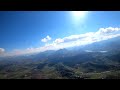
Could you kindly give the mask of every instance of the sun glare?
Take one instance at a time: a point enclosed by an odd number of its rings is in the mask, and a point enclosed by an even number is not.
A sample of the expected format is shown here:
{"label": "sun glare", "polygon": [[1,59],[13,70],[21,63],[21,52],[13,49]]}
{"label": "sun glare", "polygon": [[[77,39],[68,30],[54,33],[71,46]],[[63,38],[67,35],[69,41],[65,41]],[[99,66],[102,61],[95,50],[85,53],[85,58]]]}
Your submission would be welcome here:
{"label": "sun glare", "polygon": [[76,25],[80,24],[80,23],[84,22],[85,17],[88,11],[70,11],[70,14],[73,21],[72,22]]}
{"label": "sun glare", "polygon": [[71,11],[71,12],[74,18],[75,17],[77,18],[84,17],[87,12],[85,11]]}

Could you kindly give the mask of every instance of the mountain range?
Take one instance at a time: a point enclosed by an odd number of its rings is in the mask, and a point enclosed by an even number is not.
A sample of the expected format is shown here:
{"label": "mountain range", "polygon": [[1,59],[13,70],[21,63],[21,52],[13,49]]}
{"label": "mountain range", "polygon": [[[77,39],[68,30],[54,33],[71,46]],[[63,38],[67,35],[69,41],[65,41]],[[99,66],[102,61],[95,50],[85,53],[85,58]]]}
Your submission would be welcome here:
{"label": "mountain range", "polygon": [[50,50],[31,55],[25,55],[9,57],[5,57],[0,59],[0,78],[7,78],[5,79],[12,78],[32,79],[36,78],[34,79],[120,79],[120,37],[115,37],[117,38],[114,38],[98,42],[93,43],[88,45],[80,46],[69,48],[65,48],[57,50]]}

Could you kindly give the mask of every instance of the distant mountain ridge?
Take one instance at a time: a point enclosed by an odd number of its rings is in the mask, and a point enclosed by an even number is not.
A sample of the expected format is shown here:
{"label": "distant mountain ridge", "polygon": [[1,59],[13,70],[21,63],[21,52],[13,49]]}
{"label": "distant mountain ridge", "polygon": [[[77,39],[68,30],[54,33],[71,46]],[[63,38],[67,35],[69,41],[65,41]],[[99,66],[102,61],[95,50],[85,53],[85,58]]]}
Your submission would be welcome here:
{"label": "distant mountain ridge", "polygon": [[[87,52],[85,51],[95,51],[93,52],[102,51],[109,51],[113,52],[120,51],[120,37],[115,37],[117,38],[114,38],[98,42],[96,42],[88,45],[73,47],[75,48],[69,49],[65,48],[57,50],[50,50],[34,54],[28,55],[14,56],[16,57],[12,56],[14,57],[5,57],[7,60],[7,58],[9,59],[13,59],[13,60],[17,58],[20,59],[25,59],[38,60],[52,58],[66,57],[80,55],[78,54],[85,53]],[[5,58],[1,58],[0,60],[4,59]]]}

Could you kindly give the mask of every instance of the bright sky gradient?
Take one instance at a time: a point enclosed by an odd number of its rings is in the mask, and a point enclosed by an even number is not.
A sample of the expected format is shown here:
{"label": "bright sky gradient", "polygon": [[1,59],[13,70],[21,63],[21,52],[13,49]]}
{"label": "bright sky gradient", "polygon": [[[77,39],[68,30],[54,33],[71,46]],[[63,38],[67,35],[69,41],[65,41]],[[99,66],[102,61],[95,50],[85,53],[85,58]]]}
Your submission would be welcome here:
{"label": "bright sky gradient", "polygon": [[120,36],[120,12],[118,11],[93,11],[83,12],[63,11],[8,11],[0,11],[0,54],[3,55],[13,55],[37,52],[41,51],[50,50],[56,49],[82,45],[107,39],[112,38],[118,36]]}

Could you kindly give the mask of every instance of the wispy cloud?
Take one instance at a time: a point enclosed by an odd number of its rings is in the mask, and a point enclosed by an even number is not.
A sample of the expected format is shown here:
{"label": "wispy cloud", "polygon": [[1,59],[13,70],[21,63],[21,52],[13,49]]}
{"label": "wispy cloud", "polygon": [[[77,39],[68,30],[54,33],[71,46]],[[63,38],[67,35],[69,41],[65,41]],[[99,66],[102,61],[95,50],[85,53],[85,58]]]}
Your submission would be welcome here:
{"label": "wispy cloud", "polygon": [[46,37],[40,40],[43,42],[47,42],[51,40],[51,37],[50,36],[46,36]]}
{"label": "wispy cloud", "polygon": [[[37,48],[28,48],[24,50],[14,50],[13,52],[5,54],[8,55],[17,55],[30,53],[41,52],[48,50],[56,50],[58,49],[70,47],[84,45],[89,44],[94,42],[98,42],[104,40],[105,40],[116,37],[120,36],[120,28],[117,28],[110,27],[106,28],[101,28],[96,32],[91,32],[83,34],[73,35],[62,38],[58,38],[53,41],[53,42],[49,44],[45,44],[44,46]],[[52,39],[50,38],[52,37],[47,36],[47,37],[41,40],[41,41],[46,42]],[[4,52],[4,49],[0,48],[0,52]]]}

